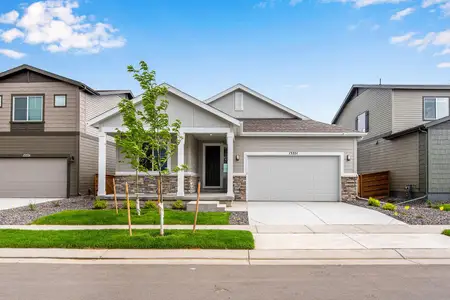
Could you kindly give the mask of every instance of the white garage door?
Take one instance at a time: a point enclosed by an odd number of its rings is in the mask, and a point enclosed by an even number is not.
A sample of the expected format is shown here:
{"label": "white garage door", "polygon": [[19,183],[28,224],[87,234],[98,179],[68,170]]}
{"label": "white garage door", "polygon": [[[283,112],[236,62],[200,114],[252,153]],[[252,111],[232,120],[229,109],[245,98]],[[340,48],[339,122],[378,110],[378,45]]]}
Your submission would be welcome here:
{"label": "white garage door", "polygon": [[67,159],[59,158],[0,158],[0,198],[11,197],[67,197]]}
{"label": "white garage door", "polygon": [[339,159],[337,156],[248,156],[247,177],[248,201],[339,201],[339,186],[340,182]]}

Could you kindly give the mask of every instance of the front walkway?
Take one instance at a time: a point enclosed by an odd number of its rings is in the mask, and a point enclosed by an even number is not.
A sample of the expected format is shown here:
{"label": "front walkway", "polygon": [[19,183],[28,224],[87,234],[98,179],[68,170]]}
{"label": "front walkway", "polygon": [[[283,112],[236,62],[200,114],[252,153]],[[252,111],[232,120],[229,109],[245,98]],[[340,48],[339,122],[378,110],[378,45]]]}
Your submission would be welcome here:
{"label": "front walkway", "polygon": [[27,206],[31,203],[32,204],[37,204],[42,203],[59,200],[62,200],[62,198],[0,198],[0,210],[4,210],[21,207],[26,206]]}
{"label": "front walkway", "polygon": [[248,204],[248,212],[250,225],[322,225],[326,224],[331,225],[342,225],[369,224],[373,225],[404,224],[404,223],[384,214],[371,210],[340,202],[250,202]]}

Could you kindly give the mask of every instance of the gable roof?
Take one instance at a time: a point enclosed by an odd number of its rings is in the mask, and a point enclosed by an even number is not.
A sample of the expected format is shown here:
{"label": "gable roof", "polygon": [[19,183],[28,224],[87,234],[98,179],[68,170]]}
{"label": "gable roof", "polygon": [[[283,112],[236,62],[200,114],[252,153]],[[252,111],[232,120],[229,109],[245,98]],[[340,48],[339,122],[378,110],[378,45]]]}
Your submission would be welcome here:
{"label": "gable roof", "polygon": [[269,104],[278,108],[279,109],[299,118],[305,120],[309,120],[310,118],[304,115],[300,114],[300,113],[281,104],[261,94],[247,87],[242,84],[237,84],[209,98],[205,100],[205,103],[210,104],[215,101],[230,93],[240,89],[257,98]]}
{"label": "gable roof", "polygon": [[[181,98],[219,117],[235,125],[240,126],[240,121],[207,104],[172,86],[164,82],[161,86],[165,86],[169,92],[180,97]],[[98,125],[98,123],[118,114],[119,114],[119,110],[118,106],[117,106],[109,110],[88,121],[88,125],[94,126]],[[134,106],[142,102],[142,94],[133,99]]]}
{"label": "gable roof", "polygon": [[328,124],[321,122],[313,120],[285,119],[248,119],[243,121],[243,132],[297,132],[320,133],[320,132],[327,133],[358,133],[362,136],[366,134],[357,131],[345,128],[340,126]]}
{"label": "gable roof", "polygon": [[124,94],[128,96],[128,99],[133,99],[134,97],[134,96],[131,90],[95,90],[101,95],[117,95]]}
{"label": "gable roof", "polygon": [[95,95],[99,95],[96,91],[83,83],[72,79],[55,74],[26,64],[24,64],[19,66],[0,73],[0,79],[21,71],[28,70],[48,77],[64,82],[77,86],[85,90],[90,93]]}
{"label": "gable roof", "polygon": [[406,129],[398,132],[392,133],[384,138],[388,140],[389,140],[398,138],[399,137],[412,133],[427,129],[441,124],[450,121],[450,116],[448,116],[433,121]]}
{"label": "gable roof", "polygon": [[390,89],[413,90],[450,90],[450,85],[416,85],[394,84],[355,84],[351,86],[351,87],[344,100],[333,118],[331,124],[335,124],[337,120],[347,104],[353,99],[354,94],[358,88],[373,89]]}

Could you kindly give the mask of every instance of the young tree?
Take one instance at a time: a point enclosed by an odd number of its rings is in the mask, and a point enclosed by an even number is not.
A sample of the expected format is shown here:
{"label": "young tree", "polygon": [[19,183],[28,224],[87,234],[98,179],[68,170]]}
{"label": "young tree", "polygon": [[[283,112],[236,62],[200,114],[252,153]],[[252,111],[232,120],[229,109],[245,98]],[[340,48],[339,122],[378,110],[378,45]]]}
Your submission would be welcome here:
{"label": "young tree", "polygon": [[120,111],[123,117],[123,125],[128,129],[124,131],[117,130],[116,141],[119,146],[123,148],[123,152],[126,158],[130,159],[131,164],[136,171],[136,180],[138,180],[138,172],[157,171],[160,179],[160,184],[161,202],[159,203],[160,209],[160,234],[164,236],[164,229],[163,182],[165,175],[187,169],[186,165],[178,166],[172,169],[168,164],[168,158],[174,154],[180,143],[182,138],[180,134],[181,121],[178,119],[170,123],[167,111],[169,103],[165,96],[167,92],[167,88],[156,84],[155,79],[155,71],[149,71],[148,65],[144,61],[140,61],[139,70],[129,65],[128,72],[133,73],[133,78],[138,81],[143,91],[142,98],[143,110],[137,110],[134,104],[131,100],[123,99],[119,105]]}

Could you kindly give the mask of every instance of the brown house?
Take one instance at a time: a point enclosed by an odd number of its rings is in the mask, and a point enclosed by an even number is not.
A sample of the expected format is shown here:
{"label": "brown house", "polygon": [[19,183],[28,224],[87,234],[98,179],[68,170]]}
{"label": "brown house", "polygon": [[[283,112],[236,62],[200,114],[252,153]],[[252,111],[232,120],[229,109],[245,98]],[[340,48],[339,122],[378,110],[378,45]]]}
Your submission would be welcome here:
{"label": "brown house", "polygon": [[[131,92],[126,90],[114,91],[97,91],[80,82],[27,65],[23,65],[0,73],[0,197],[64,197],[92,193],[94,189],[94,176],[97,172],[98,142],[98,134],[96,129],[86,125],[88,120],[116,106],[122,97],[133,98]],[[115,158],[115,144],[110,138],[107,143],[107,154]],[[115,170],[114,160],[110,160],[111,164],[107,165],[107,172],[113,174]]]}

